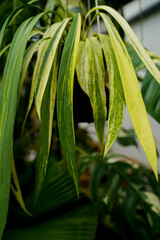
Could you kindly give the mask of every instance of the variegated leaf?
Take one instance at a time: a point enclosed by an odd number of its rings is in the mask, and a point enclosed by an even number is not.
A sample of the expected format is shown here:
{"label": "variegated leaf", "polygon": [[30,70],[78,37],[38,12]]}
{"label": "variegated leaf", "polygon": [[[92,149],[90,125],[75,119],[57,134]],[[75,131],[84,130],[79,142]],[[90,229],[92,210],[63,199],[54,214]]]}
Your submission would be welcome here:
{"label": "variegated leaf", "polygon": [[115,56],[109,36],[100,34],[99,36],[102,43],[104,54],[104,55],[106,62],[109,80],[109,108],[108,127],[107,136],[106,140],[105,145],[104,155],[106,155],[108,152],[113,143],[116,139],[118,135],[120,129],[123,122],[124,112],[125,106],[125,102],[122,84],[120,74],[118,68],[117,62]]}
{"label": "variegated leaf", "polygon": [[57,87],[57,76],[59,64],[59,53],[57,53],[55,57],[53,65],[51,69],[50,74],[45,91],[43,97],[41,107],[41,116],[40,133],[39,140],[38,153],[36,169],[36,181],[35,198],[35,202],[37,201],[39,194],[41,190],[42,184],[46,173],[48,161],[50,147],[52,134],[53,112],[54,113],[55,102]]}
{"label": "variegated leaf", "polygon": [[7,61],[5,66],[1,89],[0,94],[0,176],[1,174],[0,181],[0,224],[1,222],[0,229],[0,238],[1,238],[6,221],[8,208],[9,196],[10,188],[11,170],[12,148],[12,143],[14,123],[16,111],[18,92],[19,81],[22,63],[22,61],[29,35],[33,27],[40,17],[41,18],[44,14],[43,12],[35,17],[28,19],[21,24],[16,33],[13,39],[8,55]]}
{"label": "variegated leaf", "polygon": [[105,11],[111,15],[117,21],[124,31],[131,43],[137,53],[146,67],[157,81],[160,83],[160,72],[152,60],[149,56],[144,48],[131,28],[127,22],[117,11],[110,7],[106,6],[99,6],[92,9],[88,13],[85,18],[86,19],[92,12],[97,10],[97,9]]}
{"label": "variegated leaf", "polygon": [[92,38],[86,39],[85,45],[82,41],[81,43],[77,60],[77,72],[78,80],[82,88],[89,97],[93,111],[93,114],[95,126],[99,142],[100,142],[101,147],[103,147],[104,133],[105,124],[107,112],[106,109],[106,105],[105,82],[105,71],[104,67],[103,56],[100,43],[99,42],[95,37],[90,37]]}
{"label": "variegated leaf", "polygon": [[155,174],[156,178],[158,178],[157,169],[157,159],[155,143],[148,118],[146,110],[141,93],[138,81],[134,70],[133,65],[126,48],[123,42],[120,37],[118,32],[110,20],[109,17],[102,13],[100,14],[106,26],[109,33],[112,45],[114,51],[118,66],[122,82],[126,102],[131,119],[137,135],[140,142],[145,152],[149,162]]}
{"label": "variegated leaf", "polygon": [[81,23],[81,18],[79,13],[75,17],[68,34],[64,47],[62,55],[60,67],[58,80],[57,99],[57,112],[58,124],[60,139],[65,160],[66,160],[70,173],[74,180],[76,187],[78,193],[79,193],[78,186],[78,178],[77,161],[76,156],[75,135],[74,131],[73,108],[73,96],[74,76],[76,64],[76,60],[78,49],[80,37]]}

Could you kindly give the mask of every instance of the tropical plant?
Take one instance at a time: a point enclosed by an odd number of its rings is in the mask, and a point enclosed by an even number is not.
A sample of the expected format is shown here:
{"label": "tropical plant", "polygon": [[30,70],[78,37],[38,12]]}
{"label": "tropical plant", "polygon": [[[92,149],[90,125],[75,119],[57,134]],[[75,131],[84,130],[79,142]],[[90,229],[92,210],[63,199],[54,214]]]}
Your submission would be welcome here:
{"label": "tropical plant", "polygon": [[82,154],[80,160],[80,171],[81,175],[80,180],[85,191],[91,198],[96,210],[98,217],[98,224],[97,228],[96,239],[106,239],[142,239],[146,240],[153,239],[159,239],[160,233],[158,224],[160,219],[160,202],[159,198],[160,196],[159,185],[153,175],[149,168],[141,165],[135,160],[119,154],[109,154],[104,158],[97,153],[93,153],[91,154]]}
{"label": "tropical plant", "polygon": [[[34,201],[35,205],[38,200],[46,173],[52,135],[52,127],[56,96],[57,93],[57,101],[56,105],[58,128],[62,150],[71,176],[72,176],[79,196],[78,172],[75,137],[73,109],[73,91],[75,76],[76,75],[81,88],[88,96],[91,104],[95,126],[102,153],[104,148],[104,157],[117,137],[123,121],[125,101],[126,102],[135,130],[157,179],[157,165],[156,148],[135,71],[126,47],[111,20],[109,16],[115,19],[122,28],[128,37],[132,46],[146,67],[158,82],[160,82],[160,75],[159,71],[127,23],[117,11],[107,6],[98,6],[90,10],[86,15],[82,24],[82,18],[80,13],[70,15],[68,11],[65,18],[61,19],[63,15],[55,12],[53,5],[47,5],[47,11],[42,11],[43,4],[39,5],[34,1],[28,1],[14,9],[4,22],[0,32],[0,44],[2,59],[1,71],[3,71],[2,83],[0,93],[0,172],[1,176],[0,181],[0,238],[2,237],[3,231],[6,223],[8,208],[11,178],[12,171],[13,181],[12,189],[22,208],[27,211],[24,204],[14,165],[15,145],[16,134],[14,129],[17,125],[20,108],[25,88],[25,78],[28,79],[32,78],[28,102],[28,107],[25,113],[23,124],[19,124],[18,131],[22,126],[22,132],[25,133],[25,126],[34,101],[40,124],[38,151],[36,168],[35,191]],[[109,33],[105,35],[98,33],[88,37],[90,29],[97,16],[100,16],[104,22]],[[104,131],[107,114],[106,101],[106,85],[109,89],[108,131],[104,146]],[[96,11],[88,27],[87,25],[87,18]],[[32,9],[33,7],[34,11],[27,11],[27,18],[31,13],[30,17],[24,20],[26,9]],[[64,12],[64,7],[58,4],[54,6],[57,6]],[[11,37],[13,33],[13,40]]]}

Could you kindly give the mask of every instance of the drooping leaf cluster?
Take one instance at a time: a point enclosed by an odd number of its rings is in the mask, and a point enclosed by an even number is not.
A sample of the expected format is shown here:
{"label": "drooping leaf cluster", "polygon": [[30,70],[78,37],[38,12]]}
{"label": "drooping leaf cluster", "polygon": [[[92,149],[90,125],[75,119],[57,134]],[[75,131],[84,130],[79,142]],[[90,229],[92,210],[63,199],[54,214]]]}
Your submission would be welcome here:
{"label": "drooping leaf cluster", "polygon": [[[47,28],[38,27],[41,19],[45,16],[51,12],[42,12],[37,15],[26,20],[19,26],[12,40],[8,47],[9,49],[4,69],[0,94],[0,172],[1,176],[0,181],[0,207],[1,211],[0,218],[0,236],[1,238],[5,225],[7,216],[9,197],[13,148],[14,142],[14,126],[17,108],[25,77],[31,61],[36,53],[36,59],[31,86],[28,107],[24,121],[23,129],[34,100],[40,123],[40,130],[36,174],[35,201],[37,201],[46,172],[51,142],[53,118],[57,93],[57,103],[56,105],[58,125],[60,140],[64,156],[70,173],[73,178],[78,192],[79,192],[78,181],[78,173],[76,153],[76,147],[74,127],[73,102],[74,77],[76,73],[78,80],[82,89],[89,97],[92,109],[97,135],[103,153],[104,131],[107,114],[106,103],[106,96],[105,87],[108,85],[109,90],[108,129],[107,137],[105,141],[104,151],[104,155],[106,155],[117,136],[123,122],[124,106],[126,102],[135,130],[157,179],[157,161],[155,144],[135,71],[126,47],[121,38],[118,32],[107,14],[109,14],[119,23],[127,35],[133,47],[143,62],[146,67],[159,83],[160,79],[160,73],[154,63],[144,49],[127,23],[120,15],[120,14],[110,7],[101,6],[91,10],[86,16],[82,27],[80,14],[76,14],[74,18],[66,18],[53,24],[47,21]],[[88,16],[98,9],[108,13],[99,13],[106,26],[109,35],[105,35],[99,34],[88,37],[84,33]],[[14,10],[4,23],[1,29],[0,36],[0,45],[3,42],[5,31],[13,19],[26,7],[31,4],[30,2]],[[3,54],[7,49],[1,49]],[[19,198],[23,207],[22,199]]]}

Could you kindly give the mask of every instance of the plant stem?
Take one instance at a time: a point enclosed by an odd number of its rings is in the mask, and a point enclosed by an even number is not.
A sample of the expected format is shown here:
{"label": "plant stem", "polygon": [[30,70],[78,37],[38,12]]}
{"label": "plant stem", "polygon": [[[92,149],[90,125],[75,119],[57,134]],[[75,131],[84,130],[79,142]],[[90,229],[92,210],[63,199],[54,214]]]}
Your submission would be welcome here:
{"label": "plant stem", "polygon": [[68,0],[66,0],[66,15],[68,18]]}
{"label": "plant stem", "polygon": [[[100,18],[98,14],[97,16],[97,22],[98,34],[100,34]],[[98,0],[95,0],[95,6],[98,7]],[[96,13],[100,12],[98,11],[100,10],[96,10]]]}
{"label": "plant stem", "polygon": [[96,13],[92,20],[93,21],[91,21],[86,33],[85,38],[86,39],[87,38],[92,25],[96,18],[99,13]]}
{"label": "plant stem", "polygon": [[[88,0],[88,11],[90,11],[91,7],[90,0]],[[91,22],[91,15],[89,15],[88,22],[89,26]]]}

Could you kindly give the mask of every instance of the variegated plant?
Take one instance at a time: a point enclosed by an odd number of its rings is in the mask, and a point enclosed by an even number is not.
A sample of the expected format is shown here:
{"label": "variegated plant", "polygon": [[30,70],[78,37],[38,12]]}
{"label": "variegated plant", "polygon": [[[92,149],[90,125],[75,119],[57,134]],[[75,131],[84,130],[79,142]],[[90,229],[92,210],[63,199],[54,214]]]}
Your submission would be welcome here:
{"label": "variegated plant", "polygon": [[[110,7],[104,6],[99,6],[89,11],[86,16],[82,25],[80,14],[76,14],[74,18],[66,18],[61,21],[48,25],[45,29],[37,30],[36,23],[48,12],[43,12],[26,20],[20,25],[15,34],[11,43],[7,47],[1,48],[6,29],[24,8],[36,1],[32,1],[15,9],[6,20],[0,31],[0,56],[9,48],[7,59],[4,70],[0,94],[0,224],[0,237],[1,239],[6,222],[8,208],[11,179],[11,171],[17,190],[12,186],[13,191],[22,208],[26,211],[16,173],[13,157],[13,146],[14,142],[13,135],[17,107],[19,102],[25,76],[33,56],[36,52],[37,57],[34,69],[29,101],[23,128],[34,100],[40,122],[40,131],[36,175],[35,202],[39,195],[46,171],[51,141],[53,116],[54,112],[56,95],[57,93],[57,112],[58,126],[61,144],[64,156],[70,173],[74,180],[77,191],[79,193],[78,180],[78,173],[76,153],[73,112],[73,97],[74,77],[77,73],[78,80],[82,89],[88,96],[90,100],[97,134],[102,151],[106,155],[116,138],[123,122],[124,108],[126,103],[137,135],[157,179],[157,160],[155,144],[135,71],[126,47],[111,20],[109,16],[111,16],[120,24],[141,60],[156,80],[160,83],[160,73],[155,65],[125,20],[121,16],[120,14]],[[108,34],[94,34],[90,37],[87,36],[93,20],[86,33],[86,21],[92,12],[96,12],[94,19],[98,14],[103,20],[107,28]],[[104,146],[104,131],[107,113],[105,88],[107,85],[109,89],[109,106],[108,131]],[[34,37],[34,43],[28,41]],[[36,35],[42,36],[39,38],[35,38]]]}

